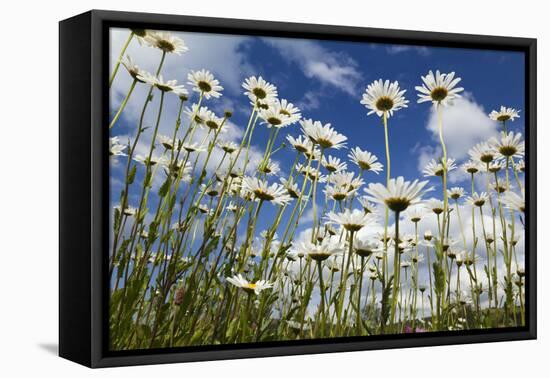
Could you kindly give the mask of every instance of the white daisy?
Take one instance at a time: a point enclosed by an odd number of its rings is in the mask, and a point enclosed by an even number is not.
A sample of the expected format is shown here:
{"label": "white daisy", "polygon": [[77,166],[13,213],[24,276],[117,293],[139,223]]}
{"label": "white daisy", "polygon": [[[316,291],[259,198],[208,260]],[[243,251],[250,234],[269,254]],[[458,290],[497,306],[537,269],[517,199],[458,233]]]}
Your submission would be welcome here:
{"label": "white daisy", "polygon": [[188,84],[193,85],[193,91],[200,93],[207,99],[214,98],[218,98],[222,96],[221,92],[224,88],[218,84],[220,84],[218,80],[214,78],[213,74],[207,70],[203,69],[198,71],[191,71],[188,75]]}
{"label": "white daisy", "polygon": [[119,205],[115,206],[114,207],[114,208],[121,212],[123,215],[128,216],[133,216],[137,213],[137,209],[131,206],[127,206],[124,210],[125,211],[121,211],[121,206]]}
{"label": "white daisy", "polygon": [[491,181],[490,184],[489,183],[491,189],[500,194],[502,194],[507,191],[506,185],[502,183],[498,183],[494,181]]}
{"label": "white daisy", "polygon": [[[219,130],[219,132],[223,132],[227,130],[223,127],[225,119],[220,117],[216,116],[214,112],[209,112],[207,117],[204,121],[204,126],[208,127],[209,129],[214,131]],[[223,128],[220,130],[218,129]]]}
{"label": "white daisy", "polygon": [[109,156],[113,157],[116,156],[125,156],[127,155],[123,152],[127,147],[127,145],[124,145],[119,142],[119,137],[114,136],[116,137],[110,137],[109,140]]}
{"label": "white daisy", "polygon": [[483,167],[483,171],[487,171],[491,173],[497,173],[503,169],[504,167],[504,163],[501,161],[496,160],[489,163],[484,166]]}
{"label": "white daisy", "polygon": [[242,87],[246,90],[244,94],[249,97],[250,100],[255,103],[259,101],[270,103],[276,99],[278,94],[276,86],[270,83],[265,80],[260,76],[259,77],[251,76],[243,81]]}
{"label": "white daisy", "polygon": [[372,222],[372,217],[370,214],[366,214],[362,211],[354,208],[352,212],[348,209],[345,209],[345,212],[339,213],[329,212],[326,217],[329,223],[338,225],[342,226],[347,230],[353,232],[358,231],[367,225]]}
{"label": "white daisy", "polygon": [[340,271],[341,267],[341,262],[336,258],[330,258],[332,259],[328,259],[325,263],[326,268],[330,270],[332,273],[336,273]]}
{"label": "white daisy", "polygon": [[209,110],[206,106],[198,107],[198,104],[192,104],[191,108],[187,107],[185,108],[184,112],[190,119],[193,118],[193,122],[200,125],[204,125],[207,119],[211,118],[212,111]]}
{"label": "white daisy", "polygon": [[187,101],[189,97],[189,93],[187,89],[182,86],[179,87],[175,88],[174,88],[172,92],[174,94],[179,97],[181,101]]}
{"label": "white daisy", "polygon": [[226,209],[227,211],[236,212],[238,208],[237,205],[235,205],[233,201],[230,201],[228,205],[227,204]]}
{"label": "white daisy", "polygon": [[317,244],[313,243],[309,241],[305,241],[298,244],[297,249],[298,255],[302,254],[316,261],[321,261],[325,260],[334,255],[339,254],[343,252],[343,244],[340,242],[338,237],[327,237]]}
{"label": "white daisy", "polygon": [[312,181],[316,180],[321,183],[326,181],[326,176],[322,175],[320,170],[318,170],[315,168],[310,166],[309,168],[305,166],[300,163],[299,162],[296,166],[296,171],[300,172],[303,175],[308,177]]}
{"label": "white daisy", "polygon": [[396,81],[392,83],[388,80],[384,81],[380,79],[368,85],[360,103],[370,110],[368,115],[375,113],[381,117],[385,112],[388,117],[392,116],[394,111],[398,111],[402,108],[406,108],[409,101],[403,96],[406,91],[399,88],[399,83]]}
{"label": "white daisy", "polygon": [[418,103],[430,101],[435,105],[440,104],[445,105],[443,106],[451,105],[454,99],[460,97],[459,92],[461,92],[465,89],[455,86],[462,80],[459,78],[455,78],[455,73],[453,72],[446,74],[437,70],[435,76],[431,70],[426,76],[422,76],[421,78],[424,84],[421,86],[416,86],[415,89],[419,92],[418,97],[419,95]]}
{"label": "white daisy", "polygon": [[259,117],[264,121],[263,123],[268,125],[269,128],[273,127],[280,128],[284,128],[290,124],[290,118],[286,115],[280,112],[280,104],[277,100],[266,109],[261,109],[259,112]]}
{"label": "white daisy", "polygon": [[378,241],[374,240],[370,240],[358,237],[355,237],[353,243],[353,248],[356,254],[362,257],[367,257],[379,250],[379,245]]}
{"label": "white daisy", "polygon": [[281,178],[281,182],[282,184],[286,189],[291,198],[299,198],[300,192],[300,191],[297,184],[287,180],[285,178]]}
{"label": "white daisy", "polygon": [[134,160],[145,165],[149,165],[153,166],[157,164],[160,164],[164,166],[167,166],[169,162],[167,158],[164,156],[160,156],[160,157],[152,155],[150,159],[149,158],[139,154],[138,154],[133,157],[133,161]]}
{"label": "white daisy", "polygon": [[358,147],[354,147],[348,155],[349,158],[357,165],[358,165],[361,170],[371,171],[377,174],[383,169],[383,165],[379,162],[377,156],[367,151],[363,151]]}
{"label": "white daisy", "polygon": [[526,167],[525,163],[523,159],[520,159],[515,165],[516,170],[520,171],[521,172],[525,172],[526,168]]}
{"label": "white daisy", "polygon": [[202,152],[206,150],[206,146],[202,145],[198,144],[200,143],[195,143],[185,142],[187,143],[183,143],[181,147],[185,150],[190,153],[195,152]]}
{"label": "white daisy", "polygon": [[141,45],[144,43],[146,43],[145,38],[151,31],[144,29],[130,29],[136,38],[139,44]]}
{"label": "white daisy", "polygon": [[293,124],[297,122],[301,119],[301,116],[300,109],[285,99],[281,99],[279,103],[279,108],[278,106],[279,113],[284,115],[287,117],[287,121],[288,125]]}
{"label": "white daisy", "polygon": [[335,186],[343,187],[350,191],[359,187],[363,185],[364,181],[360,178],[355,178],[353,172],[348,172],[342,171],[334,173],[330,177],[329,182]]}
{"label": "white daisy", "polygon": [[300,121],[303,133],[314,143],[319,145],[322,149],[332,148],[339,149],[345,147],[347,137],[337,132],[332,128],[330,122],[324,125],[320,122],[309,119],[301,120]]}
{"label": "white daisy", "polygon": [[361,197],[359,197],[358,200],[362,207],[365,213],[374,213],[376,209],[375,205],[370,202],[368,198],[369,197],[363,196]]}
{"label": "white daisy", "polygon": [[[443,159],[441,161],[437,161],[433,158],[425,167],[423,171],[424,177],[437,176],[443,176],[444,168],[442,163]],[[447,157],[446,163],[447,173],[455,169],[456,169],[455,159],[448,159]]]}
{"label": "white daisy", "polygon": [[437,215],[442,214],[444,211],[444,202],[440,200],[433,198],[428,200],[425,203],[426,208],[427,208]]}
{"label": "white daisy", "polygon": [[428,182],[429,181],[424,181],[420,182],[416,180],[412,182],[406,181],[401,176],[396,179],[391,179],[387,187],[379,183],[372,183],[364,190],[368,194],[367,198],[374,202],[383,204],[395,212],[401,212],[405,210],[410,206],[418,204],[426,192],[431,190],[432,188],[424,189]]}
{"label": "white daisy", "polygon": [[481,207],[485,205],[485,204],[489,199],[489,197],[487,193],[483,192],[481,193],[473,193],[472,196],[468,197],[467,200],[468,203],[474,206]]}
{"label": "white daisy", "polygon": [[478,163],[477,161],[470,160],[468,161],[462,165],[462,170],[463,168],[464,172],[471,174],[474,174],[478,172],[482,169],[482,166],[479,161]]}
{"label": "white daisy", "polygon": [[301,135],[296,138],[292,137],[291,135],[287,135],[286,139],[292,146],[295,150],[299,152],[304,153],[310,150],[313,145],[311,141],[305,137]]}
{"label": "white daisy", "polygon": [[221,182],[217,182],[210,185],[201,184],[201,191],[205,193],[207,195],[211,197],[215,197],[221,192],[223,185]]}
{"label": "white daisy", "polygon": [[[164,148],[170,150],[174,149],[174,139],[171,137],[163,135],[159,135],[158,138],[159,141]],[[178,142],[176,139],[176,144],[178,144]]]}
{"label": "white daisy", "polygon": [[321,163],[326,170],[332,173],[337,172],[344,171],[347,169],[347,165],[344,161],[343,163],[338,157],[328,156],[326,159],[323,155]]}
{"label": "white daisy", "polygon": [[219,147],[225,152],[229,154],[231,154],[236,151],[239,147],[240,146],[235,143],[230,141],[219,141],[218,143],[218,147]]}
{"label": "white daisy", "polygon": [[497,155],[497,151],[494,146],[486,142],[482,142],[477,144],[468,151],[468,153],[473,161],[482,163],[485,165],[491,162],[495,159]]}
{"label": "white daisy", "polygon": [[126,69],[132,78],[138,81],[143,83],[144,81],[138,77],[141,76],[148,75],[145,71],[140,69],[139,66],[134,63],[129,55],[126,55],[126,61],[121,61],[122,64]]}
{"label": "white daisy", "polygon": [[412,222],[413,223],[418,223],[426,214],[426,209],[425,207],[421,205],[416,205],[418,206],[411,207],[407,209],[404,213],[405,218]]}
{"label": "white daisy", "polygon": [[489,114],[489,118],[495,121],[499,122],[514,121],[515,118],[519,118],[520,116],[519,117],[520,110],[517,110],[513,108],[508,108],[504,106],[500,106],[500,110],[494,110]]}
{"label": "white daisy", "polygon": [[273,284],[265,280],[260,280],[254,283],[251,282],[246,279],[240,274],[237,275],[232,277],[227,277],[226,280],[235,286],[243,289],[249,294],[255,293],[254,294],[258,295],[264,290],[273,288]]}
{"label": "white daisy", "polygon": [[448,190],[448,196],[454,200],[457,200],[464,196],[465,192],[463,188],[459,187],[452,187],[452,188]]}
{"label": "white daisy", "polygon": [[280,168],[278,164],[270,159],[269,159],[267,163],[262,165],[260,161],[258,168],[259,171],[268,175],[275,175],[280,172]]}
{"label": "white daisy", "polygon": [[242,187],[244,191],[252,194],[256,200],[268,201],[280,205],[284,205],[290,202],[291,198],[288,193],[285,187],[277,183],[275,183],[268,185],[267,181],[261,180],[257,178],[253,177],[245,177],[242,181]]}
{"label": "white daisy", "polygon": [[506,158],[515,157],[523,157],[525,150],[525,143],[521,139],[523,134],[519,133],[509,132],[500,132],[500,138],[494,137],[490,139],[489,143],[494,149],[498,151],[501,156]]}
{"label": "white daisy", "polygon": [[525,212],[525,196],[522,190],[520,195],[512,191],[508,191],[501,196],[499,200],[506,208],[517,211]]}
{"label": "white daisy", "polygon": [[187,161],[184,166],[184,159],[177,160],[179,161],[173,163],[170,170],[168,158],[166,160],[166,164],[163,165],[163,168],[166,175],[171,175],[175,180],[179,176],[183,182],[190,182],[191,178],[190,174],[192,170],[192,164]]}
{"label": "white daisy", "polygon": [[213,210],[210,210],[206,204],[198,204],[196,207],[199,212],[203,214],[212,214]]}
{"label": "white daisy", "polygon": [[166,53],[173,53],[179,55],[189,50],[182,39],[175,36],[171,33],[162,31],[147,31],[146,35],[143,39],[149,46],[157,48],[161,50]]}
{"label": "white daisy", "polygon": [[308,150],[303,153],[305,157],[309,160],[309,159],[313,161],[318,161],[321,156],[321,152],[318,146],[316,145],[312,145],[309,150]]}
{"label": "white daisy", "polygon": [[162,75],[156,76],[150,74],[146,72],[142,72],[144,73],[138,75],[138,78],[142,81],[150,85],[155,87],[161,91],[166,92],[178,91],[184,90],[184,85],[177,85],[177,80],[172,80],[164,81],[163,77]]}
{"label": "white daisy", "polygon": [[350,195],[354,194],[357,190],[351,190],[346,186],[332,185],[327,185],[324,190],[324,192],[326,196],[331,198],[336,201],[340,201],[344,200]]}

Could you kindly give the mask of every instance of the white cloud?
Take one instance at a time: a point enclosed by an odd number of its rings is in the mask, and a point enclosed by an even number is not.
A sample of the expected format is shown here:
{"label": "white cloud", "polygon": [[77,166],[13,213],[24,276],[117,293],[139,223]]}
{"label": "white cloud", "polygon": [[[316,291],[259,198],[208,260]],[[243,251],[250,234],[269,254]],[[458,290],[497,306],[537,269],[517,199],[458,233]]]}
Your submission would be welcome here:
{"label": "white cloud", "polygon": [[[167,54],[161,73],[165,79],[174,79],[185,85],[190,92],[196,95],[187,84],[187,75],[190,70],[198,70],[204,68],[211,71],[225,89],[223,93],[225,96],[229,92],[234,95],[242,94],[241,84],[246,77],[254,72],[252,65],[247,61],[243,47],[251,41],[251,37],[173,32],[173,34],[183,39],[190,50],[180,56],[172,54]],[[126,52],[139,67],[154,74],[159,63],[161,55],[159,50],[139,44],[133,40]],[[113,105],[118,105],[126,94],[131,84],[131,79],[121,64],[113,86]],[[112,56],[110,66],[114,66],[119,53],[128,35],[127,29],[111,29],[110,37]],[[128,106],[130,111],[123,114],[127,117],[129,113],[138,115],[144,100],[129,101]],[[144,98],[147,88],[143,85],[138,85],[131,98]],[[223,102],[219,105],[228,106],[234,105],[230,101],[223,98]]]}
{"label": "white cloud", "polygon": [[[498,134],[497,123],[489,119],[485,110],[482,106],[475,101],[471,94],[467,93],[463,97],[456,100],[454,105],[442,108],[442,115],[443,133],[448,157],[456,160],[458,164],[468,159],[468,153],[469,149],[479,142],[488,140],[489,138]],[[436,109],[432,106],[426,127],[431,135],[432,143],[425,145],[418,144],[413,148],[412,152],[418,154],[418,168],[421,172],[429,160],[442,158],[442,149],[440,144],[438,120]],[[463,173],[460,168],[449,173],[449,179],[450,183],[456,183],[470,178],[469,176]]]}
{"label": "white cloud", "polygon": [[[446,144],[448,156],[459,160],[466,158],[469,149],[477,143],[488,139],[497,134],[497,123],[489,119],[487,113],[481,105],[476,102],[471,95],[467,94],[462,98],[458,98],[452,106],[442,108],[442,118],[444,139]],[[432,134],[432,139],[439,143],[439,132],[436,109],[432,108],[428,122],[427,128]]]}
{"label": "white cloud", "polygon": [[418,143],[413,147],[412,152],[418,154],[418,163],[417,165],[419,172],[422,172],[431,159],[441,156],[441,146],[423,145]]}
{"label": "white cloud", "polygon": [[263,41],[279,50],[282,57],[288,61],[298,65],[306,77],[319,80],[323,84],[337,88],[351,95],[355,95],[357,91],[357,86],[361,78],[357,62],[345,54],[326,49],[316,42],[305,40],[274,38],[267,38]]}
{"label": "white cloud", "polygon": [[428,47],[422,46],[399,45],[397,45],[387,46],[386,50],[388,53],[393,55],[406,52],[415,52],[422,56],[429,56],[431,53]]}
{"label": "white cloud", "polygon": [[319,92],[311,91],[307,91],[304,95],[302,99],[303,100],[298,101],[296,105],[303,111],[314,110],[318,109],[320,106],[320,96]]}

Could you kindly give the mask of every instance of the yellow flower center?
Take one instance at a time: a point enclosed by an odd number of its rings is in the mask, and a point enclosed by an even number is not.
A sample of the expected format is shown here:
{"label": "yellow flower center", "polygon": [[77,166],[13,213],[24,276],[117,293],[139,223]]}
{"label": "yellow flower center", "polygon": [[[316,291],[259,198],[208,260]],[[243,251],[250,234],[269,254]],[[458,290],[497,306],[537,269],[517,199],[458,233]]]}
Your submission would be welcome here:
{"label": "yellow flower center", "polygon": [[282,124],[282,120],[280,118],[274,117],[269,117],[267,120],[268,123],[274,126],[278,126],[278,125]]}
{"label": "yellow flower center", "polygon": [[380,97],[376,102],[376,108],[381,111],[388,111],[392,109],[394,105],[394,101],[389,97],[385,96],[384,97]]}
{"label": "yellow flower center", "polygon": [[253,89],[252,92],[256,97],[256,98],[260,99],[264,99],[267,95],[267,93],[261,88],[257,87]]}
{"label": "yellow flower center", "polygon": [[208,82],[204,81],[198,81],[197,85],[202,92],[210,92],[212,89],[212,87]]}
{"label": "yellow flower center", "polygon": [[264,191],[260,189],[258,189],[254,191],[255,196],[259,199],[262,200],[272,201],[275,197],[271,194]]}
{"label": "yellow flower center", "polygon": [[329,258],[331,254],[326,252],[313,252],[308,254],[308,256],[312,259],[316,261],[321,261],[325,260]]}
{"label": "yellow flower center", "polygon": [[212,129],[218,129],[219,125],[217,122],[210,120],[206,122],[206,126]]}
{"label": "yellow flower center", "polygon": [[131,29],[134,34],[139,37],[145,37],[146,33],[146,30],[144,29]]}
{"label": "yellow flower center", "polygon": [[367,257],[371,255],[372,254],[372,250],[366,249],[356,249],[355,251],[357,255],[359,255],[361,257]]}
{"label": "yellow flower center", "polygon": [[155,84],[155,86],[161,91],[165,92],[169,92],[173,90],[174,89],[170,86],[159,83]]}
{"label": "yellow flower center", "polygon": [[489,163],[494,159],[494,155],[493,154],[485,153],[480,156],[480,160],[485,163]]}
{"label": "yellow flower center", "polygon": [[511,118],[510,115],[506,114],[502,114],[497,117],[497,121],[504,122],[510,119]]}
{"label": "yellow flower center", "polygon": [[332,141],[323,138],[319,138],[314,141],[319,144],[319,145],[325,149],[328,148],[332,147],[333,145]]}
{"label": "yellow flower center", "polygon": [[391,197],[385,200],[386,205],[393,211],[396,212],[400,212],[406,210],[409,205],[410,205],[410,201],[408,199],[400,197]]}
{"label": "yellow flower center", "polygon": [[441,214],[444,210],[443,208],[436,208],[438,207],[432,209],[432,211],[437,215]]}
{"label": "yellow flower center", "polygon": [[175,50],[175,46],[170,42],[166,40],[158,40],[157,43],[157,47],[162,50],[166,52],[171,52]]}
{"label": "yellow flower center", "polygon": [[480,207],[484,205],[485,204],[485,200],[483,199],[478,199],[480,200],[475,200],[474,203],[476,206]]}
{"label": "yellow flower center", "polygon": [[281,109],[280,108],[279,113],[288,117],[292,116],[290,115],[292,114],[285,109]]}
{"label": "yellow flower center", "polygon": [[502,146],[499,148],[499,152],[503,155],[508,157],[513,156],[516,152],[517,154],[517,148],[514,146],[508,145],[506,146]]}
{"label": "yellow flower center", "polygon": [[359,167],[363,170],[369,170],[371,169],[371,165],[367,162],[363,161],[358,161],[358,163]]}
{"label": "yellow flower center", "polygon": [[435,101],[439,102],[443,100],[447,97],[448,93],[448,91],[446,88],[442,87],[436,87],[438,88],[434,88],[431,92],[431,98]]}

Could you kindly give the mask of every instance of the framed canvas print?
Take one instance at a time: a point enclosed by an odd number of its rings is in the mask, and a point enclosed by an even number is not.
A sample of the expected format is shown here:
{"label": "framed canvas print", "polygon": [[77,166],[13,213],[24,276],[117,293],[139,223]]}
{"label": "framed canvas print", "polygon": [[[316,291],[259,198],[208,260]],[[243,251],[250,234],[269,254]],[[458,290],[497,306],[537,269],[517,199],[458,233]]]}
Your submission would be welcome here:
{"label": "framed canvas print", "polygon": [[92,11],[60,22],[60,355],[91,367],[143,364],[527,339],[536,338],[536,40],[527,39],[100,11]]}

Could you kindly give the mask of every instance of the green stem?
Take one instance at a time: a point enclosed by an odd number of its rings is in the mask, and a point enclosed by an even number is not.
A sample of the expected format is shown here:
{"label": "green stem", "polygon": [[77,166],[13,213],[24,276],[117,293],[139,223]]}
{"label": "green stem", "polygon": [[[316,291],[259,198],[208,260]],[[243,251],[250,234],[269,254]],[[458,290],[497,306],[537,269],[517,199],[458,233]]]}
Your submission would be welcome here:
{"label": "green stem", "polygon": [[131,41],[134,35],[134,31],[131,31],[121,51],[114,68],[109,81],[109,88],[111,87],[114,80],[122,60],[125,52]]}
{"label": "green stem", "polygon": [[125,107],[134,89],[137,82],[137,81],[138,80],[134,79],[128,92],[119,108],[117,112],[113,118],[109,126],[110,130],[116,123],[121,114]]}

